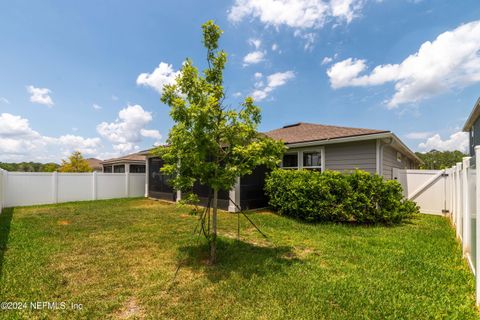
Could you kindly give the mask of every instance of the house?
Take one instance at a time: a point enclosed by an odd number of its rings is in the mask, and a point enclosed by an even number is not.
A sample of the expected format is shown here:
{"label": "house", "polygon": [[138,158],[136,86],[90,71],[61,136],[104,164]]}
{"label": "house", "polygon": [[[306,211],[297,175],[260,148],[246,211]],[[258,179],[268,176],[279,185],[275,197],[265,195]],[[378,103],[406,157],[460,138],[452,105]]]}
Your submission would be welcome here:
{"label": "house", "polygon": [[480,120],[479,122],[480,114],[480,98],[478,98],[462,130],[469,133],[469,155],[474,157],[475,153],[474,147],[480,144]]}
{"label": "house", "polygon": [[88,163],[88,164],[92,171],[97,172],[102,172],[103,170],[102,164],[102,160],[101,160],[94,158],[88,158],[84,160]]}
{"label": "house", "polygon": [[134,153],[136,154],[132,154],[116,158],[106,160],[101,162],[101,164],[103,167],[103,173],[123,173],[127,172],[136,173],[146,173],[146,159],[145,155],[142,155],[138,153]]}
{"label": "house", "polygon": [[[283,141],[288,149],[282,160],[281,167],[287,169],[332,170],[346,172],[359,169],[375,174],[376,173],[387,179],[392,179],[393,168],[406,169],[417,169],[422,162],[392,131],[344,127],[299,122],[263,133],[276,140]],[[259,166],[249,175],[240,177],[233,190],[219,192],[219,207],[229,211],[237,211],[237,207],[230,199],[245,209],[252,209],[266,206],[268,201],[264,193],[264,181],[267,169]],[[147,156],[147,197],[174,201],[181,198],[181,193],[174,190],[168,183],[169,177],[159,172],[164,163],[160,158],[152,155],[147,151],[141,153]],[[198,184],[194,186],[193,191],[198,194],[201,201],[206,202],[209,190],[204,186]]]}

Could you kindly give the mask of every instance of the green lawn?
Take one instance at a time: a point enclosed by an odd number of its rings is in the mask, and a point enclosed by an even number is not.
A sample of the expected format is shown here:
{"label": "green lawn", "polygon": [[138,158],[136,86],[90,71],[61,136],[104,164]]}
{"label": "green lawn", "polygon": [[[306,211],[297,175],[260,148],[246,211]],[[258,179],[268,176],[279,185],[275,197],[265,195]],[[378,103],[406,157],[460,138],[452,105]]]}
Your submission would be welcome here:
{"label": "green lawn", "polygon": [[[0,301],[51,301],[67,303],[66,310],[0,311],[1,318],[129,318],[206,319],[416,319],[442,318],[469,319],[478,318],[474,305],[474,280],[461,256],[461,249],[446,218],[419,215],[409,223],[394,227],[365,227],[330,224],[306,224],[265,212],[251,213],[251,217],[271,239],[265,241],[245,219],[241,219],[241,242],[236,241],[237,215],[221,213],[219,222],[220,232],[219,257],[217,266],[208,266],[205,242],[191,235],[197,218],[188,214],[188,210],[164,203],[142,199],[113,200],[6,209],[0,217]],[[80,311],[71,309],[70,303],[83,304]],[[184,262],[174,278],[179,261]]]}

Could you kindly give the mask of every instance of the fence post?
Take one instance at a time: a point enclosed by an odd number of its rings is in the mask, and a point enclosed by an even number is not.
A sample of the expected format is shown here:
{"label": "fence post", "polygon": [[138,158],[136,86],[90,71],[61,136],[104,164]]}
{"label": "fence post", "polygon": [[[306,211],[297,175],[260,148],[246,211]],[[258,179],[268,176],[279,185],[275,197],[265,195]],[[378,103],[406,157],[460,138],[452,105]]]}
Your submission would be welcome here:
{"label": "fence post", "polygon": [[58,172],[56,171],[52,173],[52,187],[53,203],[58,203]]}
{"label": "fence post", "polygon": [[130,192],[129,188],[130,172],[130,164],[126,164],[125,167],[125,195],[128,199]]}
{"label": "fence post", "polygon": [[470,245],[471,217],[470,205],[469,192],[469,178],[468,173],[470,166],[470,157],[463,157],[463,173],[462,177],[463,183],[463,215],[462,238],[463,252],[465,256],[470,252],[471,243]]}
{"label": "fence post", "polygon": [[5,185],[4,181],[5,179],[4,174],[4,170],[0,168],[0,215],[2,212],[3,207],[4,209],[5,203],[5,196],[6,194],[5,189]]}
{"label": "fence post", "polygon": [[456,197],[457,209],[456,220],[455,225],[456,223],[456,229],[457,237],[461,237],[461,218],[463,214],[462,202],[461,181],[462,166],[462,162],[458,162],[457,165],[457,178]]}
{"label": "fence post", "polygon": [[93,171],[92,176],[92,200],[97,200],[97,172],[95,171]]}
{"label": "fence post", "polygon": [[149,194],[149,174],[150,176],[149,170],[150,172],[149,163],[149,158],[147,155],[146,160],[146,165],[145,182],[145,188],[144,197],[147,198],[148,198]]}
{"label": "fence post", "polygon": [[475,255],[475,261],[476,259],[475,268],[475,277],[476,299],[476,305],[479,306],[480,304],[480,274],[479,270],[480,264],[480,256],[479,252],[480,246],[480,170],[480,146],[475,146],[475,164],[476,176],[475,174],[476,180],[476,213],[475,224],[476,235],[475,240],[477,253]]}
{"label": "fence post", "polygon": [[452,195],[454,203],[453,204],[453,211],[454,213],[452,217],[452,221],[453,225],[455,225],[456,219],[457,213],[458,215],[457,198],[457,166],[456,164],[453,168],[453,173],[452,190],[453,194]]}

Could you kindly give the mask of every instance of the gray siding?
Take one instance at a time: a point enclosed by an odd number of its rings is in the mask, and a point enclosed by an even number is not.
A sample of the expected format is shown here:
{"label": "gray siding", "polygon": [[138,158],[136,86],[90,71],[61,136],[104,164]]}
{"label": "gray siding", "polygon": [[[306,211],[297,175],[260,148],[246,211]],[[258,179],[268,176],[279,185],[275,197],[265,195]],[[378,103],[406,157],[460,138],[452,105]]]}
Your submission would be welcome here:
{"label": "gray siding", "polygon": [[470,129],[469,136],[469,148],[470,156],[474,156],[475,153],[474,148],[476,145],[480,145],[480,118],[477,118],[473,124],[472,128]]}
{"label": "gray siding", "polygon": [[389,146],[384,146],[383,151],[383,174],[384,178],[389,180],[392,179],[393,168],[404,169],[413,169],[413,162],[409,159],[402,152],[401,162],[397,160],[397,150]]}
{"label": "gray siding", "polygon": [[344,171],[348,171],[357,169],[364,170],[373,174],[376,172],[376,140],[370,140],[368,141],[363,141],[325,145],[325,165],[327,170]]}

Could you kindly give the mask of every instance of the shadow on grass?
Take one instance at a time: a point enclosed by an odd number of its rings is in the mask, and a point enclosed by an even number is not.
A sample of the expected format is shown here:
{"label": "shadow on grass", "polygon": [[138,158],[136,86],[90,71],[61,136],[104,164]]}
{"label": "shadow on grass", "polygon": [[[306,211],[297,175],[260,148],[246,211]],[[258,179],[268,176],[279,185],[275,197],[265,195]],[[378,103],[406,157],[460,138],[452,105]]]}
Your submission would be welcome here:
{"label": "shadow on grass", "polygon": [[0,278],[1,280],[5,252],[7,251],[7,245],[9,237],[11,220],[12,218],[14,209],[12,208],[4,208],[0,215]]}
{"label": "shadow on grass", "polygon": [[182,266],[198,271],[204,272],[210,281],[217,282],[230,277],[235,274],[243,278],[248,279],[254,275],[259,276],[265,276],[269,274],[282,273],[284,269],[291,266],[302,262],[295,254],[290,246],[273,247],[259,246],[242,241],[228,240],[217,238],[217,261],[215,265],[208,265],[210,249],[208,243],[205,242],[201,244],[181,247],[179,249],[183,261]]}

